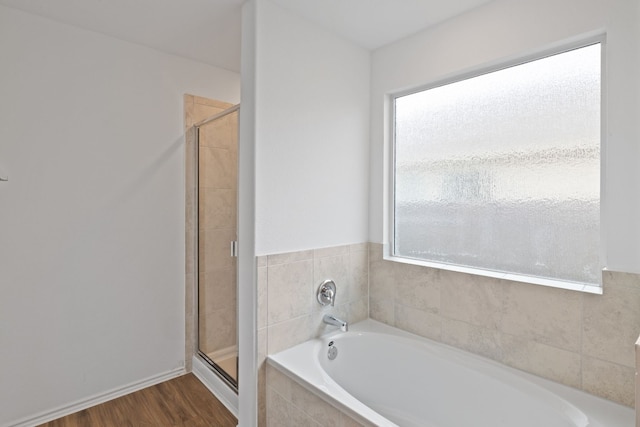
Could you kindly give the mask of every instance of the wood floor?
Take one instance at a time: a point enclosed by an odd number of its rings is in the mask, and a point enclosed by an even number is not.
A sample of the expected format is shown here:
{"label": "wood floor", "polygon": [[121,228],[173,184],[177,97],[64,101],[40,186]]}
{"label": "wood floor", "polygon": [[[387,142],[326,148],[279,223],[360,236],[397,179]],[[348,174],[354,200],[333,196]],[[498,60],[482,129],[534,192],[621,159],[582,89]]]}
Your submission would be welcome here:
{"label": "wood floor", "polygon": [[209,391],[192,373],[171,380],[133,393],[87,409],[45,424],[39,427],[149,427],[153,426],[208,427],[237,427],[237,420]]}

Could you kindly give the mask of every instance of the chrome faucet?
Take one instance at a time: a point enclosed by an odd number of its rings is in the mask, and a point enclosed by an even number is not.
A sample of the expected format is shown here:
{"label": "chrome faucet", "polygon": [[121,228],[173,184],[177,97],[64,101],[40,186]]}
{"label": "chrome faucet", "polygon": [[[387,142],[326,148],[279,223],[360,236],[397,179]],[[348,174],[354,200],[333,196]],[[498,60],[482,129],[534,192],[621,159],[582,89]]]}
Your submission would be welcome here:
{"label": "chrome faucet", "polygon": [[334,307],[335,301],[336,293],[337,289],[334,281],[329,278],[321,283],[317,291],[317,299],[319,304],[323,306],[329,304]]}
{"label": "chrome faucet", "polygon": [[335,326],[339,326],[341,330],[341,331],[346,332],[348,331],[348,324],[347,322],[337,318],[333,315],[325,314],[322,319],[324,323]]}

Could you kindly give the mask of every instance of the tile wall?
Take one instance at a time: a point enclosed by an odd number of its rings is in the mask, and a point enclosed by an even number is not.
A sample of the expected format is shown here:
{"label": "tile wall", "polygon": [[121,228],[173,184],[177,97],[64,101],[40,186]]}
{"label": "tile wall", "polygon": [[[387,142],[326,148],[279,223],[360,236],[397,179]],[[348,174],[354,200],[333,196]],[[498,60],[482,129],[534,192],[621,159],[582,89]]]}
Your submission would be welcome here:
{"label": "tile wall", "polygon": [[[266,355],[280,351],[333,329],[321,323],[323,313],[331,312],[353,323],[368,317],[416,334],[484,356],[505,364],[628,406],[634,406],[636,359],[634,344],[640,334],[640,275],[614,272],[604,272],[604,295],[597,295],[483,277],[393,262],[383,261],[381,244],[354,245],[258,257],[259,426],[330,425],[359,425],[350,418],[328,421],[322,418],[318,409],[329,405],[265,364]],[[322,308],[315,300],[316,286],[326,278],[334,279],[338,287],[337,305],[333,308]]]}
{"label": "tile wall", "polygon": [[[259,425],[266,426],[267,418],[266,356],[336,329],[336,327],[323,324],[321,319],[324,314],[331,313],[351,323],[368,318],[368,243],[342,246],[258,257],[258,285],[259,411]],[[337,290],[335,307],[323,307],[316,301],[316,289],[325,278],[335,280]],[[280,394],[269,397],[277,401],[284,396]],[[271,422],[272,427],[288,425]]]}
{"label": "tile wall", "polygon": [[640,337],[638,337],[635,346],[635,353],[636,359],[635,364],[636,368],[635,385],[635,397],[636,419],[636,427],[640,427],[640,366]]}
{"label": "tile wall", "polygon": [[237,239],[237,193],[238,149],[237,112],[200,126],[199,199],[199,335],[200,349],[209,355],[227,349],[236,347],[237,343],[236,260],[230,253],[230,243]]}
{"label": "tile wall", "polygon": [[267,425],[277,427],[298,427],[302,426],[309,427],[351,427],[374,426],[370,423],[360,423],[315,395],[271,366],[267,365],[266,370],[268,388],[266,392],[267,408]]}
{"label": "tile wall", "polygon": [[585,391],[628,406],[634,406],[634,385],[635,367],[634,344],[640,333],[640,275],[612,272],[604,272],[604,296],[508,281],[386,261],[382,257],[382,245],[370,244],[370,318],[490,358],[505,364]]}
{"label": "tile wall", "polygon": [[[237,133],[232,132],[233,118],[209,124],[201,128],[200,143],[201,156],[200,161],[200,229],[197,231],[196,200],[196,175],[195,138],[192,127],[196,123],[230,108],[232,104],[191,95],[184,95],[184,120],[186,136],[186,299],[185,364],[187,371],[191,371],[191,360],[197,346],[196,323],[200,325],[200,339],[203,350],[208,353],[236,344],[235,260],[229,256],[229,241],[235,240],[236,220],[236,207]],[[198,319],[196,318],[194,301],[196,277],[200,274],[201,296]],[[195,257],[194,244],[197,232],[199,236],[200,248],[199,272],[195,270]]]}

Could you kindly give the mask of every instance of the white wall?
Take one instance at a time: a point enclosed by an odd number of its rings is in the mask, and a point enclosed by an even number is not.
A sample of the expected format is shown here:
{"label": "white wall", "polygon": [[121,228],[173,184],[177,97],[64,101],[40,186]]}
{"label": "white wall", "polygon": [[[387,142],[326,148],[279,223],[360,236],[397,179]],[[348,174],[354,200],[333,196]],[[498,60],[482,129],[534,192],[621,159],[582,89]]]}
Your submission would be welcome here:
{"label": "white wall", "polygon": [[372,56],[372,98],[371,121],[372,149],[371,154],[370,231],[371,242],[385,242],[387,238],[383,220],[384,192],[387,180],[383,171],[386,155],[383,138],[385,117],[384,96],[391,92],[436,81],[451,75],[550,46],[558,42],[583,34],[604,29],[607,33],[606,74],[607,105],[606,172],[603,204],[605,211],[604,223],[607,266],[613,270],[640,272],[640,179],[638,109],[639,62],[638,2],[634,0],[569,0],[560,2],[553,0],[529,0],[523,1],[497,0],[470,12],[448,21],[434,28],[375,51]]}
{"label": "white wall", "polygon": [[321,28],[292,14],[268,0],[259,2],[257,10],[256,117],[256,253],[261,255],[368,241],[368,169],[369,143],[368,134],[370,53],[340,39]]}
{"label": "white wall", "polygon": [[51,21],[0,6],[0,171],[9,174],[9,182],[0,182],[0,426],[184,366],[184,214],[183,93],[190,93],[235,103],[239,102],[240,75]]}

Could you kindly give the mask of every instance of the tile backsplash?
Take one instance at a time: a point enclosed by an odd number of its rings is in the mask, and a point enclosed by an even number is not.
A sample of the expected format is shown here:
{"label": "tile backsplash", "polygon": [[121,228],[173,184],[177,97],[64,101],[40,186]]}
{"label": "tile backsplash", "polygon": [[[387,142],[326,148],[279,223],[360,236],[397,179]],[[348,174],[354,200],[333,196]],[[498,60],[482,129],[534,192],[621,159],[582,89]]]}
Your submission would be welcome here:
{"label": "tile backsplash", "polygon": [[[368,244],[357,244],[344,246],[260,257],[258,263],[259,308],[258,313],[258,329],[267,328],[267,348],[268,354],[274,353],[336,328],[323,324],[321,320],[324,314],[331,313],[352,323],[368,318]],[[334,307],[320,305],[316,298],[317,287],[324,279],[332,279],[336,283],[337,291]]]}
{"label": "tile backsplash", "polygon": [[373,427],[371,423],[358,421],[323,400],[319,397],[280,372],[274,367],[267,365],[268,388],[266,392],[267,408],[267,422],[268,426],[289,427]]}
{"label": "tile backsplash", "polygon": [[[333,330],[338,327],[326,325],[322,322],[322,315],[330,313],[350,323],[354,323],[369,317],[368,290],[369,247],[368,243],[349,245],[258,257],[258,325],[259,425],[266,425],[266,369],[265,358],[267,354],[275,353]],[[335,306],[322,306],[317,302],[316,293],[318,286],[326,279],[333,279],[337,288]]]}
{"label": "tile backsplash", "polygon": [[[628,406],[634,406],[635,353],[634,344],[640,333],[640,275],[607,271],[604,275],[604,295],[597,295],[442,270],[382,260],[382,245],[366,243],[258,257],[258,326],[260,409],[260,426],[266,423],[267,378],[264,361],[267,354],[272,354],[335,329],[322,323],[322,315],[330,312],[353,323],[368,317],[401,329],[469,351],[521,370],[562,383]],[[316,287],[326,278],[334,279],[338,289],[335,307],[321,307],[316,300]]]}
{"label": "tile backsplash", "polygon": [[603,274],[604,294],[598,295],[503,280],[382,260],[383,249],[381,244],[370,244],[370,318],[484,356],[505,364],[585,391],[628,406],[634,406],[634,383],[635,369],[634,344],[640,333],[640,275],[607,271]]}

